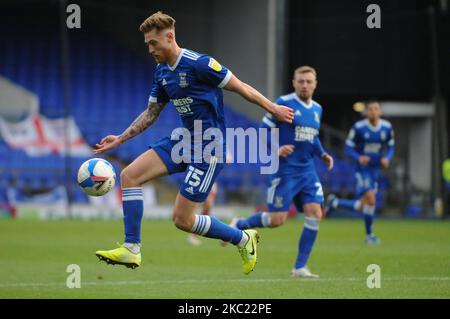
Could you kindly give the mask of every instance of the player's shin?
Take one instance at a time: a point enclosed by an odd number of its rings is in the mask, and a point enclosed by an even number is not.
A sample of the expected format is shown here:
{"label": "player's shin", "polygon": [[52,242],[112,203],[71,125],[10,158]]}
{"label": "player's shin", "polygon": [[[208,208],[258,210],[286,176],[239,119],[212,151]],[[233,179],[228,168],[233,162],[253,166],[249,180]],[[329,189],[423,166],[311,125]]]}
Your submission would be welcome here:
{"label": "player's shin", "polygon": [[360,202],[359,200],[341,199],[335,199],[333,204],[331,205],[335,208],[342,208],[353,211],[357,211],[360,210]]}
{"label": "player's shin", "polygon": [[246,243],[248,239],[242,230],[237,229],[226,224],[222,222],[218,219],[212,216],[204,215],[195,215],[195,220],[191,232],[196,234],[210,238],[220,239],[226,242],[230,242],[235,245],[242,246]]}
{"label": "player's shin", "polygon": [[135,187],[131,188],[126,188],[122,189],[123,212],[124,216],[123,218],[124,222],[125,232],[125,236],[124,245],[134,253],[139,253],[139,249],[141,240],[141,222],[143,215],[143,196],[142,187]]}
{"label": "player's shin", "polygon": [[236,228],[243,230],[253,228],[269,227],[271,223],[271,218],[270,213],[264,212],[258,212],[245,219],[239,219],[236,224]]}
{"label": "player's shin", "polygon": [[373,225],[374,218],[376,207],[372,205],[365,205],[363,208],[363,212],[365,224],[366,235],[373,235],[372,225]]}
{"label": "player's shin", "polygon": [[298,253],[295,265],[295,269],[299,269],[305,267],[309,258],[310,254],[318,233],[319,225],[320,220],[316,218],[310,217],[305,217],[305,220],[303,229],[299,243],[298,249]]}

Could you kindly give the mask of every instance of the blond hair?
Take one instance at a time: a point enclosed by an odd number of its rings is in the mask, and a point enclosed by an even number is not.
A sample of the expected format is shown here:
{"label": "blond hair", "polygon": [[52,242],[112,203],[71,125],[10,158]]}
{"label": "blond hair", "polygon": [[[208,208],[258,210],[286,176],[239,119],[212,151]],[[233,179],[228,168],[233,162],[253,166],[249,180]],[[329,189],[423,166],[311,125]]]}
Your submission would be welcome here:
{"label": "blond hair", "polygon": [[174,29],[176,20],[170,16],[166,14],[165,15],[162,11],[158,11],[150,16],[140,25],[139,30],[144,33],[150,32],[151,31],[155,29],[155,30],[159,31],[167,29]]}
{"label": "blond hair", "polygon": [[296,74],[311,73],[317,78],[317,73],[315,69],[313,67],[305,65],[306,66],[297,67],[299,68],[295,69],[293,76],[294,79]]}

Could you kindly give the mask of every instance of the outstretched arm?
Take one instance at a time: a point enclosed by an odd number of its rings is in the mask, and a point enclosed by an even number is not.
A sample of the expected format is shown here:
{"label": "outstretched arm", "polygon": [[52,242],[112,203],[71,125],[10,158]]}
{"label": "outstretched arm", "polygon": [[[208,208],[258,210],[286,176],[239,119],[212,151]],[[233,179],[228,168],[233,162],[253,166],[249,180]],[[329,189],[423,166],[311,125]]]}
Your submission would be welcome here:
{"label": "outstretched arm", "polygon": [[164,103],[152,103],[150,102],[146,110],[140,114],[126,130],[121,134],[117,136],[115,135],[109,135],[103,138],[99,144],[96,144],[97,148],[94,152],[94,154],[99,154],[117,147],[133,137],[141,133],[155,122],[162,110],[166,104]]}
{"label": "outstretched arm", "polygon": [[139,115],[127,129],[121,134],[119,136],[121,143],[123,143],[135,136],[141,133],[155,122],[162,110],[166,104],[164,103],[149,103],[147,109]]}
{"label": "outstretched arm", "polygon": [[231,78],[225,86],[224,89],[235,92],[237,93],[250,102],[260,106],[268,112],[274,115],[278,120],[290,123],[292,122],[294,115],[292,109],[288,107],[276,104],[267,99],[267,98],[254,88],[247,84],[239,80],[236,76],[232,75]]}

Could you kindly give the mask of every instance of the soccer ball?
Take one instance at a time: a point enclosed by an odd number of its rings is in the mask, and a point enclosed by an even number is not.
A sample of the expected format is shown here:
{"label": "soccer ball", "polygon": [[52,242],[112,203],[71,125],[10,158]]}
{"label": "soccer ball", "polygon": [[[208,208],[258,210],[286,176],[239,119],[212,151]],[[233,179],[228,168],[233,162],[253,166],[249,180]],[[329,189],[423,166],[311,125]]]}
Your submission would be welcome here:
{"label": "soccer ball", "polygon": [[99,158],[94,158],[86,161],[81,165],[78,171],[77,181],[82,190],[86,193],[91,196],[101,196],[106,194],[114,187],[116,178],[116,174],[114,169],[112,165],[107,161],[103,159]]}

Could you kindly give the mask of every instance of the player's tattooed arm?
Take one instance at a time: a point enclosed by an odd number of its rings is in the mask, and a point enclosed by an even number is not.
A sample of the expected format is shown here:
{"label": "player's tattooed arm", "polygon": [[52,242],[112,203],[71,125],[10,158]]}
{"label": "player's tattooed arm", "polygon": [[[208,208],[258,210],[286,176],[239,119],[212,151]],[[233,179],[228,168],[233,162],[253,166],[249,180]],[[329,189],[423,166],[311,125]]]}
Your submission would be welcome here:
{"label": "player's tattooed arm", "polygon": [[165,105],[161,103],[149,103],[148,108],[138,116],[130,126],[120,135],[109,135],[105,137],[96,145],[96,149],[94,150],[94,154],[100,154],[117,147],[133,137],[139,134],[155,122]]}
{"label": "player's tattooed arm", "polygon": [[135,136],[141,133],[154,123],[165,106],[165,103],[149,103],[147,109],[138,116],[133,122],[119,137],[121,143],[123,143]]}

